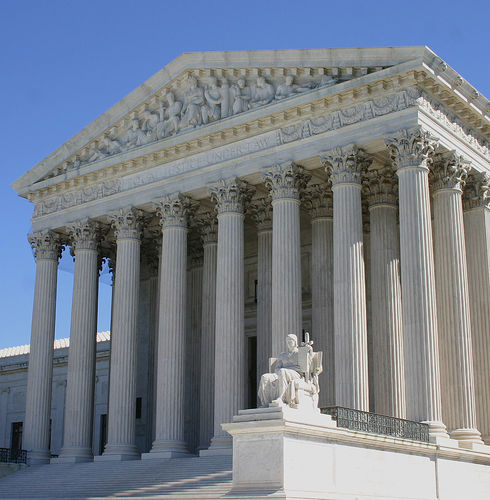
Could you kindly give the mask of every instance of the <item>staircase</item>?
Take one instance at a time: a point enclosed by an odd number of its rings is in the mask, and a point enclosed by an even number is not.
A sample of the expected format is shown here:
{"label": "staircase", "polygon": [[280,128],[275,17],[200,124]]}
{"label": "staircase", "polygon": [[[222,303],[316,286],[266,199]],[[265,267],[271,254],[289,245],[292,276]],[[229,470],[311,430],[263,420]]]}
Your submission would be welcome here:
{"label": "staircase", "polygon": [[36,498],[91,499],[107,497],[118,498],[144,497],[172,499],[219,499],[231,489],[232,471],[232,463],[231,456],[215,456],[213,457],[192,457],[188,458],[140,460],[121,462],[94,462],[74,464],[56,464],[32,466],[0,479],[0,498],[5,499]]}

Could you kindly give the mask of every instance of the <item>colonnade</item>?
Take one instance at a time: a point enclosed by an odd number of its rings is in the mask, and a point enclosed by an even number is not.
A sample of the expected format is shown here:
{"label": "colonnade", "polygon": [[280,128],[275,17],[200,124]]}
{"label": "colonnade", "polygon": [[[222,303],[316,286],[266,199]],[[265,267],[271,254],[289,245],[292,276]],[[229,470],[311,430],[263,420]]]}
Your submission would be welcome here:
{"label": "colonnade", "polygon": [[[238,178],[222,179],[209,190],[217,212],[197,210],[196,203],[180,192],[155,202],[162,230],[160,266],[155,438],[150,452],[142,458],[183,456],[187,453],[184,435],[184,350],[186,307],[187,234],[191,223],[199,228],[203,244],[201,350],[201,392],[199,444],[204,453],[231,453],[231,439],[220,427],[245,406],[244,259],[244,216],[251,213],[257,225],[258,251],[257,318],[258,372],[266,371],[268,357],[282,351],[285,333],[301,333],[303,322],[301,276],[300,204],[310,211],[312,235],[312,333],[317,346],[326,353],[320,402],[369,411],[369,390],[374,391],[376,412],[428,423],[432,440],[453,438],[468,448],[490,438],[488,400],[488,327],[490,323],[490,217],[488,177],[475,172],[462,200],[469,165],[456,153],[439,153],[436,140],[420,128],[398,131],[385,141],[392,162],[381,164],[354,145],[318,153],[328,177],[327,183],[310,183],[310,174],[292,161],[261,172],[270,197],[253,196],[253,187]],[[124,460],[138,457],[135,442],[136,329],[141,237],[145,214],[132,207],[110,215],[117,247],[114,291],[108,435],[108,444],[100,460]],[[67,228],[75,257],[75,269],[64,442],[59,461],[91,460],[97,288],[97,257],[100,227],[86,219]],[[56,289],[56,268],[62,242],[55,231],[43,231],[29,237],[36,252],[37,266],[24,442],[33,463],[49,459],[49,420]],[[367,202],[371,231],[370,269],[374,384],[368,384],[368,339],[365,266],[363,246],[363,201]]]}

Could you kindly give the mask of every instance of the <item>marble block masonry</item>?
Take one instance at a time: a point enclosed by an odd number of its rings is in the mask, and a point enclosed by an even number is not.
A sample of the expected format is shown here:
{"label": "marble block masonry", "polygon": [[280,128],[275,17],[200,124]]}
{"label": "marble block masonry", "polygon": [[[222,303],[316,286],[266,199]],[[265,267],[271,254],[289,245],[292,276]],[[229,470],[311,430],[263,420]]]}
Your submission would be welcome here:
{"label": "marble block masonry", "polygon": [[[13,183],[14,190],[33,204],[32,233],[29,237],[37,264],[28,373],[3,354],[0,379],[2,400],[0,436],[9,447],[14,422],[23,422],[22,444],[32,464],[54,461],[126,460],[231,453],[242,412],[255,407],[261,375],[269,371],[269,360],[283,352],[285,335],[293,334],[300,346],[309,330],[316,351],[323,352],[317,406],[340,406],[428,423],[432,446],[448,447],[451,460],[486,462],[490,440],[490,208],[489,101],[428,47],[400,47],[197,53],[181,55]],[[60,362],[53,349],[58,263],[62,246],[71,246],[75,267],[69,354]],[[101,358],[96,344],[97,274],[102,259],[108,259],[113,275],[111,349],[104,356],[104,387],[98,374]],[[298,419],[294,408],[268,408],[277,435]],[[304,424],[329,439],[341,432],[325,417],[320,424]],[[366,449],[378,450],[378,444],[366,437]]]}

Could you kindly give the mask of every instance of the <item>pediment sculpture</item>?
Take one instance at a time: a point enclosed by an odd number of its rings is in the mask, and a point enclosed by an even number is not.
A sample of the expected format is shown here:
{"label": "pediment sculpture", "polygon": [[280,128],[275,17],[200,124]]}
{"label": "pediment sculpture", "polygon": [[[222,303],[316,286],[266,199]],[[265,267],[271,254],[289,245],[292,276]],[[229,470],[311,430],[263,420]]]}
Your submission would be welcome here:
{"label": "pediment sculpture", "polygon": [[304,342],[298,345],[297,335],[291,334],[286,336],[287,351],[282,353],[276,358],[269,358],[269,373],[263,374],[260,381],[258,395],[261,407],[286,406],[318,412],[319,384],[318,376],[322,373],[322,352],[314,352],[308,333],[306,333]]}
{"label": "pediment sculpture", "polygon": [[141,111],[134,111],[118,124],[112,126],[109,131],[86,146],[81,152],[65,162],[65,170],[71,170],[92,162],[104,159],[115,154],[122,153],[155,141],[161,140],[184,131],[283,100],[308,91],[332,85],[341,81],[328,75],[323,75],[319,78],[309,77],[300,83],[295,83],[294,75],[287,75],[280,81],[272,82],[263,76],[258,76],[253,81],[242,76],[233,82],[228,78],[219,78],[211,76],[201,80],[192,74],[188,74],[181,84],[172,90],[166,88],[144,105]]}

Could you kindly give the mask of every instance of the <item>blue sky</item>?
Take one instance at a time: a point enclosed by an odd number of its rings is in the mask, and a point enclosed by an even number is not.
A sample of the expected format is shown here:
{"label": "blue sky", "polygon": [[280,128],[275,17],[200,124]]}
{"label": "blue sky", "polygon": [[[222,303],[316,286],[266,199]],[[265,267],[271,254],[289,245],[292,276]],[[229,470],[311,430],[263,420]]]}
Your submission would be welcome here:
{"label": "blue sky", "polygon": [[[489,97],[490,69],[488,23],[490,12],[487,1],[469,0],[465,2],[447,1],[318,1],[221,1],[91,0],[2,0],[0,4],[0,85],[3,116],[0,122],[0,199],[3,224],[0,243],[1,286],[0,291],[0,348],[29,343],[35,271],[35,263],[25,235],[30,231],[31,203],[16,196],[11,183],[182,52],[196,51],[381,46],[427,45],[485,95]],[[73,267],[65,255],[59,274],[56,338],[69,336]],[[99,330],[109,329],[110,286],[102,282],[100,290]]]}

